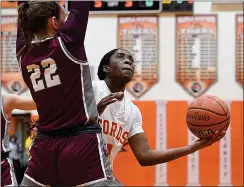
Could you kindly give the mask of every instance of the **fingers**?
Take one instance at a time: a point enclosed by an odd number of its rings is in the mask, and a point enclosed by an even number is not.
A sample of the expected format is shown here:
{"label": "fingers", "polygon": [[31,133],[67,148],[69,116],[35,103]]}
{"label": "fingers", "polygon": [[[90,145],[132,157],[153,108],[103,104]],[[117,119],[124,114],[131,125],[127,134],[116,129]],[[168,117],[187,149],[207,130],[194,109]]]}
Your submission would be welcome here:
{"label": "fingers", "polygon": [[219,131],[215,131],[211,138],[214,139],[216,139],[217,135],[218,137]]}
{"label": "fingers", "polygon": [[107,106],[113,103],[119,101],[116,99],[112,99],[106,102],[101,102],[97,105],[97,109],[100,116],[101,115]]}
{"label": "fingers", "polygon": [[225,131],[221,131],[215,139],[217,141],[221,140],[226,134],[226,132]]}
{"label": "fingers", "polygon": [[117,92],[115,93],[111,93],[111,94],[107,96],[102,99],[101,100],[97,105],[97,108],[99,112],[99,115],[101,115],[103,111],[104,111],[107,106],[115,102],[117,102],[120,97],[123,97],[123,94],[125,93],[121,92]]}
{"label": "fingers", "polygon": [[226,134],[226,132],[224,131],[219,131],[221,132],[216,131],[211,138],[213,142],[214,141],[215,142],[221,140]]}
{"label": "fingers", "polygon": [[118,101],[117,99],[112,99],[110,100],[103,104],[108,105]]}
{"label": "fingers", "polygon": [[118,97],[123,95],[125,93],[121,92],[114,92],[116,93],[112,93],[107,97]]}
{"label": "fingers", "polygon": [[111,104],[118,101],[117,99],[111,99],[107,101],[104,101],[100,103],[99,102],[99,106],[98,104],[99,108],[103,108],[102,107],[104,108],[110,104]]}
{"label": "fingers", "polygon": [[111,93],[111,94],[107,96],[102,99],[103,102],[106,102],[110,100],[117,99],[123,96],[123,92],[117,92],[115,93]]}
{"label": "fingers", "polygon": [[200,144],[200,149],[206,147],[210,146],[216,142],[221,140],[226,134],[227,133],[223,130],[219,132],[217,130],[212,136],[212,137],[205,138],[201,138],[199,139],[194,143],[199,144]]}

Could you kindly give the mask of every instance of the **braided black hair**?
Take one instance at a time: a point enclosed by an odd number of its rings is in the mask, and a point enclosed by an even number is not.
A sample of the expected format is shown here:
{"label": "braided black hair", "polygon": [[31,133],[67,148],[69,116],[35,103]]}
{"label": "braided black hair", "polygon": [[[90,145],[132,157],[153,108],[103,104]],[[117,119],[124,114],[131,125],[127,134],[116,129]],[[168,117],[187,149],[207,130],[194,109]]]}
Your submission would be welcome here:
{"label": "braided black hair", "polygon": [[102,80],[104,80],[106,78],[106,74],[103,70],[103,68],[105,65],[109,65],[109,61],[111,56],[119,49],[117,48],[115,49],[114,49],[105,54],[101,60],[99,65],[97,74],[99,79]]}

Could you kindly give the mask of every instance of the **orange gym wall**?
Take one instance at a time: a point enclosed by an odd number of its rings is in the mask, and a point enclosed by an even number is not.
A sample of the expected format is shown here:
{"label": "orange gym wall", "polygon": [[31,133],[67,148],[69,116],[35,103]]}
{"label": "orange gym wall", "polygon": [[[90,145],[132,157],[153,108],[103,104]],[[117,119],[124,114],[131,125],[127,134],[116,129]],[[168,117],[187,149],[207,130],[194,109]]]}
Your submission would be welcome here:
{"label": "orange gym wall", "polygon": [[[124,185],[133,186],[152,186],[155,182],[155,166],[149,167],[143,167],[139,165],[134,157],[129,145],[125,145],[126,152],[120,152],[114,162],[114,174]],[[243,186],[243,101],[233,101],[231,104],[231,175],[231,182],[233,186]],[[168,101],[166,106],[167,116],[167,148],[173,148],[187,145],[187,128],[185,124],[185,115],[188,104],[184,101]],[[219,143],[217,143],[199,152],[199,182],[201,186],[219,186]],[[148,139],[149,143],[151,149],[155,149],[156,143],[156,105],[154,101],[136,101],[135,103],[141,110],[143,118],[143,127]],[[167,182],[169,186],[185,186],[187,183],[187,157],[183,157],[183,158],[167,163]]]}
{"label": "orange gym wall", "polygon": [[[125,152],[120,152],[114,162],[113,170],[117,179],[127,186],[153,186],[155,183],[155,166],[149,167],[143,167],[139,165],[132,152],[129,145],[124,146]],[[231,182],[233,186],[243,186],[243,105],[243,101],[232,101],[230,106],[231,114]],[[188,104],[186,101],[168,101],[166,105],[167,139],[167,148],[169,149],[187,145],[187,127],[185,123],[185,117]],[[204,149],[199,152],[199,183],[203,186],[219,186],[219,143],[216,143],[210,147]],[[156,105],[155,101],[135,101],[134,103],[138,106],[141,111],[143,119],[143,127],[148,139],[151,150],[156,148]],[[186,186],[187,182],[187,157],[184,157],[177,160],[167,163],[167,184],[170,186]],[[36,120],[38,116],[31,116]]]}

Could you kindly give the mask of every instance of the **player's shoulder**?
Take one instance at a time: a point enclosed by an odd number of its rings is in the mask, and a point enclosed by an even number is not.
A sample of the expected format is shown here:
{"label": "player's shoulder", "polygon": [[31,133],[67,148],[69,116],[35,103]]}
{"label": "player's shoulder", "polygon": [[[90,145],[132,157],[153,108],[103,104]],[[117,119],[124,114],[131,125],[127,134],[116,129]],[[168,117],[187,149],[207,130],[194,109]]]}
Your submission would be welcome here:
{"label": "player's shoulder", "polygon": [[92,81],[93,92],[94,92],[96,102],[98,103],[101,99],[109,94],[109,91],[106,85],[105,81]]}
{"label": "player's shoulder", "polygon": [[96,81],[92,81],[92,85],[97,88],[101,88],[105,87],[105,82],[102,80],[103,81],[99,80],[94,80]]}
{"label": "player's shoulder", "polygon": [[140,110],[139,107],[130,100],[128,100],[128,102],[130,105],[132,109],[132,121],[141,121],[142,119],[142,115]]}
{"label": "player's shoulder", "polygon": [[103,81],[99,80],[95,80],[97,81],[92,81],[92,84],[94,92],[104,92],[102,91],[106,88],[106,84],[105,81],[101,80]]}
{"label": "player's shoulder", "polygon": [[131,100],[131,104],[133,111],[137,114],[141,114],[141,112],[137,105],[135,105]]}

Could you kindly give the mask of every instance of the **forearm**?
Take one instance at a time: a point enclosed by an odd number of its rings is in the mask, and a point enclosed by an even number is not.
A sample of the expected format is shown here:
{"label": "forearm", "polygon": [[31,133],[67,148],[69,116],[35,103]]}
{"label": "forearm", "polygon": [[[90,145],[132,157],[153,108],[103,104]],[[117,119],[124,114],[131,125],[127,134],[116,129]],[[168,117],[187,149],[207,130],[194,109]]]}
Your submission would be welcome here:
{"label": "forearm", "polygon": [[85,36],[88,20],[89,13],[90,3],[89,1],[73,1],[71,2],[70,3],[70,8],[69,6],[70,12],[70,13],[66,22],[63,28],[62,27],[62,32],[66,33],[69,37],[73,38],[74,40],[75,41],[81,44],[85,43],[84,42]]}
{"label": "forearm", "polygon": [[149,150],[145,152],[147,153],[142,154],[140,159],[138,159],[138,160],[142,166],[150,166],[163,163],[169,162],[192,153],[196,151],[196,149],[191,145],[187,146],[173,149],[163,150]]}
{"label": "forearm", "polygon": [[23,110],[35,110],[37,109],[36,105],[34,101],[30,99],[26,99],[18,103],[16,103],[14,108],[16,109]]}
{"label": "forearm", "polygon": [[74,1],[70,2],[70,8],[69,6],[70,11],[75,10],[76,10],[82,14],[84,16],[89,13],[90,2],[88,1]]}
{"label": "forearm", "polygon": [[32,98],[21,97],[21,96],[13,94],[8,94],[10,95],[6,95],[5,98],[6,106],[8,106],[8,112],[13,112],[11,111],[15,109],[24,110],[36,110],[36,108],[37,108],[35,103]]}

